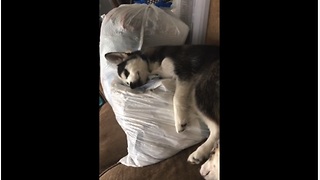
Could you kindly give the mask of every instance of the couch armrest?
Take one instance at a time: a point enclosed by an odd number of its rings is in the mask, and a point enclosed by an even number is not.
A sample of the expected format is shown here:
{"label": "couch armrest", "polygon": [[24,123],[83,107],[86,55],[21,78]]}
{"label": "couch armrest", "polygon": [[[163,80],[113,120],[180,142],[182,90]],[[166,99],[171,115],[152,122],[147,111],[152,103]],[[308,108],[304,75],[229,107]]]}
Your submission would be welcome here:
{"label": "couch armrest", "polygon": [[102,86],[100,80],[99,82],[99,93],[102,98],[104,101],[105,102],[107,102],[107,100],[104,94]]}

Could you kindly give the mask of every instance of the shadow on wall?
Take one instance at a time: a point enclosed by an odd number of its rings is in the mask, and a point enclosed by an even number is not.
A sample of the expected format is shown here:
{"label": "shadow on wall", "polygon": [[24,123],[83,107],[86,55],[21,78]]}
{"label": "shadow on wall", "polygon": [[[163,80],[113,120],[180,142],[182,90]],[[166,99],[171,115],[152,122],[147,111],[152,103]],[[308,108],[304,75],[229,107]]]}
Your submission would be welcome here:
{"label": "shadow on wall", "polygon": [[104,14],[106,14],[112,9],[119,6],[121,4],[131,4],[132,0],[98,0],[100,1],[99,6],[99,14],[100,16]]}

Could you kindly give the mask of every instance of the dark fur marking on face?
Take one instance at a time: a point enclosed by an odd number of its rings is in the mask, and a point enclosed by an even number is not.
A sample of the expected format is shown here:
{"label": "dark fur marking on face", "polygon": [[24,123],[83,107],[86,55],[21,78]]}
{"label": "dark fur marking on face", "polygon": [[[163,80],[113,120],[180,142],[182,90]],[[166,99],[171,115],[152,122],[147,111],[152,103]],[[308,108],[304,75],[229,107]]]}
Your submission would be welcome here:
{"label": "dark fur marking on face", "polygon": [[135,51],[137,52],[128,53],[127,52],[128,56],[124,61],[119,64],[118,65],[118,71],[117,71],[120,78],[121,76],[121,75],[124,71],[125,75],[125,76],[127,79],[130,74],[130,72],[128,72],[125,68],[127,64],[128,61],[132,59],[136,59],[136,58],[140,57],[144,60],[146,60],[146,57],[143,55],[142,55],[140,51]]}
{"label": "dark fur marking on face", "polygon": [[124,71],[127,63],[127,61],[125,61],[119,64],[118,65],[118,70],[117,71],[120,78],[123,71]]}
{"label": "dark fur marking on face", "polygon": [[130,74],[127,69],[124,69],[124,73],[126,78],[128,78],[129,74]]}

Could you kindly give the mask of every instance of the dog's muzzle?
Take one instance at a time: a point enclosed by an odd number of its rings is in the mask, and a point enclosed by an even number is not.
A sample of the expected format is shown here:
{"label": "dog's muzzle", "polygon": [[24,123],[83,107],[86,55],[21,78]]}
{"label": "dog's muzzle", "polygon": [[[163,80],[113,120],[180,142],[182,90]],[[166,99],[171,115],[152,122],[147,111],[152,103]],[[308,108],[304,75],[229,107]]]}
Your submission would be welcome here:
{"label": "dog's muzzle", "polygon": [[140,81],[139,81],[132,83],[131,81],[130,84],[130,88],[133,89],[141,86],[144,84]]}

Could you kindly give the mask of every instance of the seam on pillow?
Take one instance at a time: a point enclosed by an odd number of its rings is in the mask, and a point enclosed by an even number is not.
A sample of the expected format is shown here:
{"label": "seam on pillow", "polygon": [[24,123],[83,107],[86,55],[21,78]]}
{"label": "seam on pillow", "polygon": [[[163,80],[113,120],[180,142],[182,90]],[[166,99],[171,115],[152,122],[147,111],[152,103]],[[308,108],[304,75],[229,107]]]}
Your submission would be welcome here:
{"label": "seam on pillow", "polygon": [[101,177],[107,172],[120,164],[122,163],[118,162],[114,164],[109,167],[102,172],[100,173],[99,178]]}

